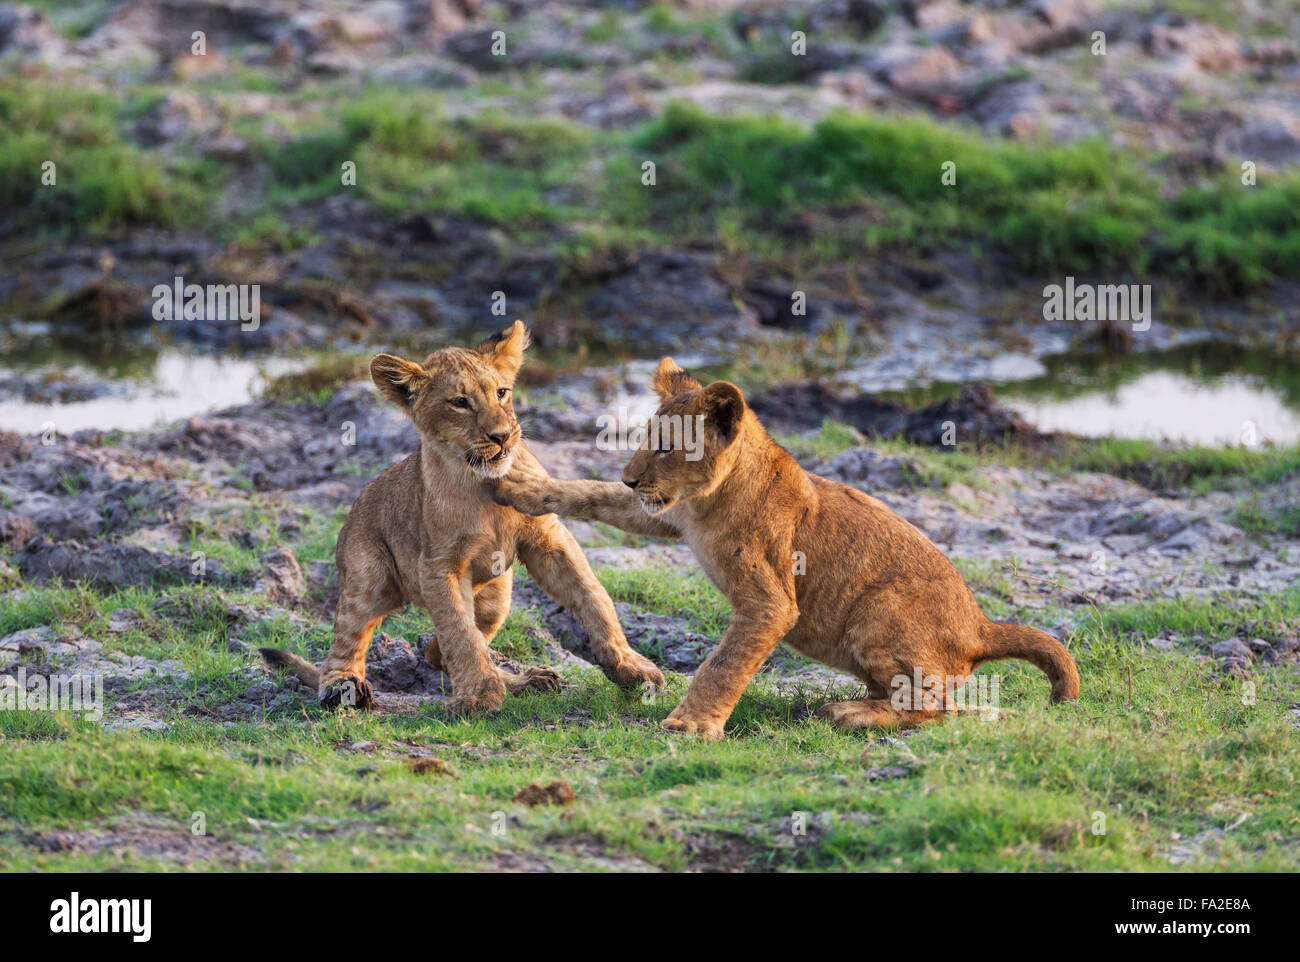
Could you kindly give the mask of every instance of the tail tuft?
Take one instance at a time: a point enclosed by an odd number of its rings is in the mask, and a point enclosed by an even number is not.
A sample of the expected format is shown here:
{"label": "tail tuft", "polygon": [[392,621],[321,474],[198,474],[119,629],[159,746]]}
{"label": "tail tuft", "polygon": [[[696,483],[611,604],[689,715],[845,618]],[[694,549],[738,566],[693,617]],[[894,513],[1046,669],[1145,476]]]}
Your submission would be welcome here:
{"label": "tail tuft", "polygon": [[267,668],[272,670],[279,669],[284,669],[304,683],[318,689],[321,675],[319,669],[297,654],[283,649],[259,648],[260,653]]}
{"label": "tail tuft", "polygon": [[979,658],[979,662],[1008,658],[1018,658],[1029,662],[1044,672],[1051,684],[1051,703],[1077,699],[1080,691],[1080,680],[1075,660],[1061,642],[1047,633],[1028,626],[986,622],[980,633],[987,652]]}

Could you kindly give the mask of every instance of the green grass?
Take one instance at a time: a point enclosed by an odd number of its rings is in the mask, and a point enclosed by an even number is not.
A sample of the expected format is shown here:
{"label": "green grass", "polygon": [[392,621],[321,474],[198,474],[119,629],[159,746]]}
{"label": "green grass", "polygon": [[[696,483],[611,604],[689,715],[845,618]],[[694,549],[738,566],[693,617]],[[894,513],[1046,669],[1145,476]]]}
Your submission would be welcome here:
{"label": "green grass", "polygon": [[348,160],[356,164],[358,193],[390,211],[452,212],[526,230],[557,222],[568,208],[547,198],[548,191],[581,185],[572,168],[589,155],[592,136],[573,124],[555,119],[514,117],[489,110],[469,118],[447,118],[439,95],[416,91],[375,91],[351,98],[342,105],[335,120],[303,130],[286,144],[264,143],[263,149],[274,173],[276,189],[288,196],[311,198],[337,192],[341,187],[341,165]]}
{"label": "green grass", "polygon": [[[229,727],[177,712],[165,733],[108,734],[57,716],[0,713],[0,864],[11,870],[170,867],[128,844],[97,854],[42,852],[22,843],[29,833],[147,826],[183,841],[197,812],[216,841],[249,849],[234,868],[455,870],[541,863],[560,868],[701,868],[895,870],[1165,870],[1174,837],[1201,839],[1185,869],[1294,871],[1297,867],[1295,785],[1300,749],[1283,707],[1296,699],[1294,675],[1260,672],[1255,704],[1243,704],[1240,682],[1216,674],[1186,654],[1145,652],[1092,626],[1072,637],[1085,685],[1079,702],[1045,709],[1043,680],[1024,665],[1002,665],[1002,704],[1013,712],[995,723],[967,716],[894,740],[840,732],[805,713],[833,692],[778,693],[762,678],[749,687],[720,746],[666,736],[655,727],[686,687],[676,675],[666,697],[651,706],[621,695],[593,672],[560,694],[512,698],[498,717],[449,723],[437,706],[411,716],[326,715],[309,708]],[[578,795],[571,809],[529,808],[510,800],[520,786],[566,779]],[[414,753],[436,755],[452,767],[451,777],[413,774],[403,760]],[[1167,612],[1134,610],[1113,620],[1143,627]],[[869,771],[891,765],[907,769],[905,777],[874,780]],[[806,812],[808,834],[794,837],[787,820]],[[200,858],[187,869],[220,868],[221,860]]]}
{"label": "green grass", "polygon": [[719,638],[731,619],[731,609],[726,600],[701,571],[692,570],[684,574],[655,568],[602,568],[597,571],[598,578],[615,601],[626,602],[651,611],[687,619],[697,631]]}
{"label": "green grass", "polygon": [[[235,207],[215,202],[233,171],[218,160],[165,160],[130,143],[129,124],[146,105],[35,78],[0,81],[0,122],[19,132],[0,148],[0,203],[16,208],[20,224],[100,232],[141,224],[204,223],[230,241],[288,251],[316,241],[312,228],[285,220],[285,206],[350,191],[391,213],[452,213],[503,226],[512,238],[545,242],[578,277],[606,262],[611,253],[660,244],[703,243],[735,255],[820,262],[883,249],[1001,251],[1032,273],[1107,271],[1177,280],[1218,291],[1244,292],[1300,270],[1300,237],[1293,214],[1300,203],[1300,174],[1281,175],[1245,189],[1231,170],[1206,183],[1166,186],[1135,155],[1094,140],[1062,146],[994,141],[923,117],[834,114],[810,126],[770,117],[717,116],[677,103],[635,132],[601,132],[561,119],[487,109],[465,117],[448,117],[441,94],[424,90],[327,89],[323,100],[282,125],[241,125],[266,175],[242,188]],[[40,164],[48,159],[58,163],[58,187],[40,187]],[[641,163],[657,164],[657,185],[641,184]],[[942,165],[956,163],[956,186],[940,183]],[[341,165],[356,164],[356,186],[342,185]]]}
{"label": "green grass", "polygon": [[[1007,251],[1028,271],[1113,269],[1191,277],[1215,289],[1245,289],[1300,267],[1300,237],[1294,229],[1300,174],[1281,178],[1270,186],[1246,189],[1230,177],[1164,201],[1158,182],[1132,157],[1096,140],[1061,146],[984,141],[976,135],[922,118],[835,114],[810,127],[771,117],[711,116],[696,107],[672,105],[641,135],[640,144],[657,159],[662,172],[660,188],[642,202],[643,211],[699,233],[712,233],[737,220],[748,229],[779,229],[820,206],[857,206],[863,217],[856,239],[867,247],[904,242],[950,247],[954,238]],[[956,186],[940,184],[942,164],[956,163]]]}
{"label": "green grass", "polygon": [[1240,447],[1173,446],[1146,440],[1103,438],[1064,444],[1059,450],[1060,461],[1070,469],[1100,472],[1130,479],[1154,489],[1188,489],[1197,493],[1217,489],[1234,489],[1275,483],[1300,471],[1300,446],[1250,448]]}
{"label": "green grass", "polygon": [[[229,611],[229,602],[259,603],[248,590],[199,586],[115,591],[31,586],[0,596],[0,634],[42,624],[77,628],[126,653],[178,660],[191,676],[151,709],[165,730],[110,733],[59,714],[0,711],[0,866],[7,870],[202,869],[395,870],[545,867],[595,869],[1166,870],[1175,844],[1194,853],[1182,869],[1294,871],[1299,865],[1295,779],[1300,753],[1290,708],[1300,701],[1295,667],[1256,668],[1247,685],[1197,657],[1214,641],[1243,634],[1280,640],[1300,618],[1300,590],[1236,600],[1169,600],[1085,610],[1068,639],[1084,681],[1080,701],[1048,709],[1042,675],[1018,661],[985,667],[1000,677],[1000,721],[963,716],[901,737],[839,732],[809,714],[825,700],[858,696],[854,685],[827,688],[763,672],[749,687],[718,746],[666,735],[657,727],[690,681],[672,674],[668,693],[651,703],[618,692],[594,670],[572,674],[565,692],[512,698],[495,718],[450,721],[437,703],[409,715],[324,714],[307,700],[266,715],[223,724],[219,709],[261,679],[250,655],[226,650],[232,628],[248,646],[284,646],[319,657],[331,640],[325,619],[302,626],[283,615],[240,624]],[[615,600],[686,620],[693,629],[718,638],[731,616],[725,600],[700,572],[631,567],[597,572]],[[961,568],[991,614],[1042,624],[1044,615],[1015,607],[1007,572],[986,562],[965,562]],[[516,608],[495,644],[523,665],[540,658],[532,610]],[[572,808],[529,808],[510,799],[526,783],[568,780],[578,796]],[[296,531],[294,546],[304,558],[323,554],[338,517],[324,514]],[[388,619],[383,630],[410,639],[432,627],[425,612],[406,611]],[[81,850],[42,852],[27,840],[47,832],[84,832]],[[109,613],[119,607],[141,614],[141,624],[120,636],[106,632]],[[453,775],[417,775],[406,764],[412,754],[441,758]],[[1187,641],[1169,654],[1138,644],[1167,629]],[[143,839],[92,852],[96,831]],[[199,812],[211,838],[195,843],[189,829]],[[788,820],[802,811],[808,834],[792,836]],[[873,778],[886,765],[906,769],[903,778]],[[157,855],[159,838],[179,860]]]}
{"label": "green grass", "polygon": [[1300,538],[1300,504],[1283,504],[1271,508],[1263,505],[1257,495],[1243,500],[1231,517],[1232,523],[1254,537],[1273,536],[1280,536],[1291,539]]}
{"label": "green grass", "polygon": [[[9,132],[0,144],[0,208],[16,208],[16,226],[83,230],[96,233],[138,224],[172,225],[197,214],[205,187],[213,182],[212,171],[194,161],[169,167],[157,154],[144,152],[130,143],[122,131],[126,122],[122,101],[106,95],[43,79],[29,80],[10,75],[0,78],[0,124]],[[45,162],[55,163],[56,184],[42,184]]]}
{"label": "green grass", "polygon": [[[1275,484],[1300,472],[1300,445],[1249,448],[1175,445],[1144,439],[1091,438],[1065,438],[1041,448],[958,445],[951,449],[925,446],[898,439],[863,439],[853,427],[827,419],[816,432],[778,436],[774,439],[803,462],[829,458],[864,443],[882,453],[905,458],[905,470],[914,486],[944,488],[955,482],[981,486],[980,469],[994,465],[1045,469],[1065,474],[1087,471],[1122,477],[1155,490],[1183,490],[1197,495],[1214,490],[1246,490]],[[1288,505],[1269,515],[1245,502],[1238,516],[1262,530],[1266,527],[1285,534],[1293,529],[1295,512]]]}

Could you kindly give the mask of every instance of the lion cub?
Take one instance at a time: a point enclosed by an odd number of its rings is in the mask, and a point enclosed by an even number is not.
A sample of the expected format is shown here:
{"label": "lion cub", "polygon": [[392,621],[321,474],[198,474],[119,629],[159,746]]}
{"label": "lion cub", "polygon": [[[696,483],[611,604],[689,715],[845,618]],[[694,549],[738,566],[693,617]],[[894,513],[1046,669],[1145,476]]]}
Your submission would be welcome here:
{"label": "lion cub", "polygon": [[421,436],[418,450],[364,487],[340,532],[336,552],[340,586],[332,647],[319,671],[295,654],[275,649],[261,650],[268,665],[287,668],[318,689],[321,704],[368,706],[374,694],[365,677],[365,657],[373,634],[386,615],[413,602],[431,613],[437,636],[426,649],[426,660],[449,674],[454,694],[447,705],[450,715],[499,711],[507,692],[558,689],[559,677],[551,668],[532,668],[517,676],[493,665],[488,645],[509,614],[514,560],[518,557],[541,588],[572,612],[587,631],[595,657],[607,677],[621,686],[663,685],[663,676],[653,663],[628,647],[612,602],[592,572],[575,539],[554,516],[533,518],[494,502],[483,481],[502,477],[515,465],[541,472],[523,444],[512,403],[512,388],[530,337],[521,321],[474,350],[447,347],[417,364],[385,353],[371,361],[371,377],[383,394],[410,414]]}
{"label": "lion cub", "polygon": [[[1053,702],[1078,697],[1079,678],[1074,660],[1060,641],[1035,628],[990,622],[953,564],[918,530],[879,501],[845,485],[810,474],[770,438],[734,384],[720,381],[704,387],[667,357],[656,370],[653,385],[662,402],[647,434],[663,438],[682,417],[703,425],[703,446],[689,451],[663,443],[638,449],[622,472],[623,483],[555,480],[522,463],[495,485],[495,497],[529,514],[550,513],[601,520],[633,532],[684,539],[735,611],[729,628],[695,675],[684,698],[663,722],[664,728],[716,740],[751,677],[780,642],[864,681],[869,699],[826,704],[818,711],[840,727],[903,727],[927,722],[957,708],[951,690],[986,661],[1007,658],[1027,659],[1049,677]],[[927,677],[948,681],[936,692]]]}

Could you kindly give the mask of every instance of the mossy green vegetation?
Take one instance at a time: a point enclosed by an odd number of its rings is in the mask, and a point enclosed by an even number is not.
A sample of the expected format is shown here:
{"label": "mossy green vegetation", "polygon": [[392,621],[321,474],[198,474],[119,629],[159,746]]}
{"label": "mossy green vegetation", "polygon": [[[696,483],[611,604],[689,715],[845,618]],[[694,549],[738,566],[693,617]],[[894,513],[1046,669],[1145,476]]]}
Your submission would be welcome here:
{"label": "mossy green vegetation", "polygon": [[140,224],[173,225],[198,214],[205,188],[215,183],[211,170],[194,161],[169,163],[133,144],[124,132],[125,120],[123,102],[109,94],[9,75],[0,78],[0,124],[7,132],[0,145],[0,209],[14,210],[18,227],[47,229],[54,225],[71,232],[82,228],[93,233]]}
{"label": "mossy green vegetation", "polygon": [[[662,156],[663,188],[646,204],[707,234],[722,220],[738,216],[753,230],[782,230],[820,205],[856,206],[880,227],[878,241],[950,246],[954,239],[1007,252],[1027,270],[1118,270],[1192,277],[1215,289],[1250,288],[1272,275],[1292,273],[1300,266],[1300,232],[1296,231],[1300,176],[1286,176],[1267,186],[1248,188],[1229,178],[1165,198],[1154,176],[1135,157],[1094,139],[1064,146],[986,141],[974,134],[922,118],[834,114],[809,127],[778,118],[710,115],[697,108],[675,103],[642,133],[639,143]],[[940,179],[948,162],[955,182],[945,186]]]}
{"label": "mossy green vegetation", "polygon": [[[1027,272],[1112,272],[1184,282],[1219,291],[1245,291],[1300,270],[1300,174],[1281,175],[1246,188],[1232,170],[1203,182],[1166,187],[1139,156],[1094,140],[1065,145],[995,141],[921,117],[833,114],[809,126],[773,117],[712,114],[675,102],[637,131],[597,131],[563,119],[491,109],[465,116],[449,115],[444,96],[431,90],[342,89],[286,125],[243,129],[266,173],[221,215],[213,201],[233,174],[225,162],[171,159],[133,144],[129,122],[142,105],[37,79],[7,78],[0,83],[0,120],[19,133],[0,150],[1,199],[32,226],[54,220],[72,230],[106,231],[141,223],[201,222],[245,243],[264,238],[286,250],[312,241],[311,229],[274,224],[284,205],[348,190],[391,212],[455,213],[506,227],[514,237],[553,243],[579,260],[594,249],[686,241],[764,256],[812,251],[818,256],[903,247],[1001,252]],[[41,164],[48,159],[59,164],[59,189],[40,186]],[[343,164],[356,164],[356,185],[343,185]],[[641,182],[646,161],[656,164],[654,186]],[[956,182],[942,182],[949,163]]]}

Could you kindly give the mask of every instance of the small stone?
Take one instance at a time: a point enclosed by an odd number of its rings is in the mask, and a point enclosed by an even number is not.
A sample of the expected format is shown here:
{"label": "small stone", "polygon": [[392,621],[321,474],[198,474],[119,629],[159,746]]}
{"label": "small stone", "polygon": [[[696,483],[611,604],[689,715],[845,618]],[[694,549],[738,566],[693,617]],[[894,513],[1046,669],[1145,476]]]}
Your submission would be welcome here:
{"label": "small stone", "polygon": [[911,774],[911,770],[907,768],[899,766],[884,766],[882,767],[874,767],[867,770],[866,775],[869,780],[882,780],[906,777]]}
{"label": "small stone", "polygon": [[143,621],[142,617],[135,611],[128,609],[116,609],[110,613],[108,624],[108,631],[115,634],[125,633],[140,625]]}
{"label": "small stone", "polygon": [[1250,648],[1238,639],[1229,639],[1211,645],[1211,654],[1218,658],[1248,662],[1253,660],[1253,654]]}

